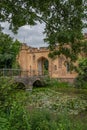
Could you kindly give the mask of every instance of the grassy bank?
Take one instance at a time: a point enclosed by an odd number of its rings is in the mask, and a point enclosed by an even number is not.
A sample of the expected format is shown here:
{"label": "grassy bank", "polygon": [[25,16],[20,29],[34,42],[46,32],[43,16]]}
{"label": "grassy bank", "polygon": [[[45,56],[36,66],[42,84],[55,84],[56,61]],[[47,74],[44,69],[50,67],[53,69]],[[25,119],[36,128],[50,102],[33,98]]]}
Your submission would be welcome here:
{"label": "grassy bank", "polygon": [[51,84],[48,85],[43,87],[33,88],[32,92],[22,90],[15,88],[14,84],[12,83],[10,79],[9,78],[10,84],[7,80],[9,79],[4,79],[3,77],[0,82],[0,129],[3,130],[86,130],[87,126],[87,90],[85,89],[77,89],[72,86],[72,85],[65,83],[56,82],[52,81]]}
{"label": "grassy bank", "polygon": [[[58,129],[55,130],[85,130],[87,127],[87,94],[87,90],[85,89],[77,89],[69,85],[68,86],[64,85],[64,87],[60,85],[61,86],[51,86],[38,88],[34,88],[33,90],[29,95],[28,99],[27,108],[30,113],[32,113],[36,111],[38,111],[40,112],[37,112],[36,117],[41,112],[43,116],[44,109],[45,110],[49,112],[47,113],[51,113],[52,117],[54,117],[55,123],[56,123],[60,122],[57,119],[58,117],[61,123],[61,127],[58,126]],[[39,118],[38,116],[37,120]]]}

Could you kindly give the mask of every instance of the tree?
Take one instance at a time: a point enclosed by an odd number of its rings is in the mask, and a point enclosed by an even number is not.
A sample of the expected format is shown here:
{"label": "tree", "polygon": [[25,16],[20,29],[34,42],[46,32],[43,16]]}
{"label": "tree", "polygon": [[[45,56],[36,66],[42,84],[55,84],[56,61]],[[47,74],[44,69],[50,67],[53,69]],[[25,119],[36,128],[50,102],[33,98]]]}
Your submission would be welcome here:
{"label": "tree", "polygon": [[[21,0],[19,1],[15,0],[11,0],[5,1],[7,0],[3,0],[1,1],[0,16],[0,20],[3,21],[8,21],[10,24],[10,30],[11,28],[14,32],[15,31],[19,28],[18,27],[25,25],[25,24],[34,25],[36,24],[36,21],[45,22],[46,25],[44,33],[46,33],[46,37],[45,41],[47,41],[52,52],[50,55],[51,57],[62,54],[66,56],[66,58],[69,62],[73,62],[77,60],[79,52],[80,53],[83,49],[82,48],[83,44],[81,41],[84,39],[83,34],[82,32],[83,28],[87,27],[87,0],[44,0]],[[55,47],[58,43],[58,49],[55,50]]]}
{"label": "tree", "polygon": [[[83,21],[84,20],[86,20],[87,16],[87,1],[79,0],[81,1],[75,0],[59,0],[61,1],[54,0],[54,2],[53,6],[51,6],[49,17],[46,18],[47,23],[46,26],[45,31],[46,35],[46,39],[45,39],[48,43],[50,47],[50,48],[53,52],[49,55],[52,57],[56,55],[60,55],[61,54],[65,55],[67,59],[70,63],[71,60],[73,62],[77,60],[79,53],[81,53],[83,44],[82,40],[84,39],[83,35],[82,30],[85,26],[87,23],[85,25]],[[58,49],[54,50],[57,44],[58,44]]]}
{"label": "tree", "polygon": [[36,4],[37,0],[36,1],[36,2],[32,0],[19,0],[21,1],[15,0],[16,1],[12,0],[7,0],[9,1],[5,0],[1,0],[0,5],[0,21],[8,21],[10,24],[10,29],[11,29],[15,32],[16,32],[18,28],[26,24],[33,25],[35,25],[35,20],[37,19],[36,15],[36,11],[34,11],[34,8]]}
{"label": "tree", "polygon": [[19,41],[16,40],[15,43],[13,40],[9,35],[5,34],[0,31],[0,68],[11,68],[16,61],[16,57],[19,51],[20,45],[21,45]]}

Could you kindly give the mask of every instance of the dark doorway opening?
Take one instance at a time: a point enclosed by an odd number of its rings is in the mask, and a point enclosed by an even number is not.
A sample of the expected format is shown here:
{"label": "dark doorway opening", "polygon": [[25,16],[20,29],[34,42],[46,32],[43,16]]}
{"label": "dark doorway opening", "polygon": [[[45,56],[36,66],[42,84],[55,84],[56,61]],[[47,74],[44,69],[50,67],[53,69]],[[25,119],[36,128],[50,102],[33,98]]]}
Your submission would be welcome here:
{"label": "dark doorway opening", "polygon": [[41,75],[48,75],[49,71],[49,63],[48,59],[47,59],[43,57],[42,57],[38,59],[38,74]]}
{"label": "dark doorway opening", "polygon": [[45,83],[43,81],[37,80],[33,83],[33,87],[44,87],[45,85]]}

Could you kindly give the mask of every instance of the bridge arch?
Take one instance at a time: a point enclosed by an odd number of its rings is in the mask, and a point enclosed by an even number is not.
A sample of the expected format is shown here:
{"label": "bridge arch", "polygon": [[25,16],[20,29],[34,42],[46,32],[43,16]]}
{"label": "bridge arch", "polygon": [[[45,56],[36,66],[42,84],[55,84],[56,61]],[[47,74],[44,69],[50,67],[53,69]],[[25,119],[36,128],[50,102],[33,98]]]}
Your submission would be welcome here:
{"label": "bridge arch", "polygon": [[35,87],[41,87],[41,81],[39,80],[35,80],[37,81],[34,81],[32,86]]}
{"label": "bridge arch", "polygon": [[38,58],[37,61],[38,73],[39,75],[43,75],[48,74],[49,70],[49,62],[48,58],[47,58],[43,56],[42,56]]}

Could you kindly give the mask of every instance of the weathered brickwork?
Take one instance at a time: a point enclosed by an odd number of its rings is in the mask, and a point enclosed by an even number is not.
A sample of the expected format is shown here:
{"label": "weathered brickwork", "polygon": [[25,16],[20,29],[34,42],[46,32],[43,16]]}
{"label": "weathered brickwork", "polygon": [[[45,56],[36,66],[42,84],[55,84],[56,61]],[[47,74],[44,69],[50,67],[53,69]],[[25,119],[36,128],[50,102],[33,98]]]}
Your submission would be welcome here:
{"label": "weathered brickwork", "polygon": [[27,70],[28,73],[26,74],[29,76],[40,75],[49,74],[50,77],[55,78],[67,79],[71,79],[75,78],[77,74],[74,72],[71,73],[69,70],[68,65],[66,65],[64,64],[65,58],[62,56],[55,58],[57,59],[52,59],[48,57],[49,51],[49,49],[45,47],[42,47],[38,49],[39,48],[34,48],[30,47],[25,44],[23,44],[21,48],[20,52],[18,56],[18,61],[20,65],[22,70]]}

